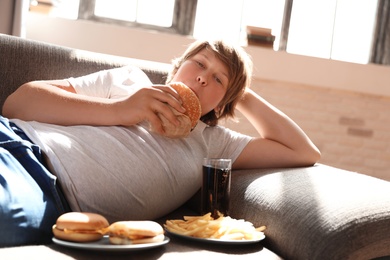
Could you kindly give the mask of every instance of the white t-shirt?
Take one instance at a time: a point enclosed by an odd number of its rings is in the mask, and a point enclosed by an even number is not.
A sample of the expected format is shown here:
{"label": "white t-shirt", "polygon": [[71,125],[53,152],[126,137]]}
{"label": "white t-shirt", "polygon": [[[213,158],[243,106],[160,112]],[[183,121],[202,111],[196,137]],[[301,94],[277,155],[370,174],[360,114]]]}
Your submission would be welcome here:
{"label": "white t-shirt", "polygon": [[[89,126],[85,125],[67,126],[61,126],[36,122],[27,122],[12,119],[29,137],[33,142],[40,146],[48,159],[50,169],[57,177],[73,211],[95,212],[104,215],[110,221],[137,219],[154,219],[162,216],[170,212],[185,202],[200,188],[202,180],[202,158],[207,157],[215,157],[236,159],[251,138],[220,126],[210,127],[200,121],[188,137],[180,139],[172,139],[150,132],[145,124],[139,124],[131,127],[113,126]],[[137,68],[131,67],[124,67],[100,72],[77,78],[70,78],[69,81],[79,94],[110,98],[116,98],[131,94],[135,88],[152,84],[145,74]]]}

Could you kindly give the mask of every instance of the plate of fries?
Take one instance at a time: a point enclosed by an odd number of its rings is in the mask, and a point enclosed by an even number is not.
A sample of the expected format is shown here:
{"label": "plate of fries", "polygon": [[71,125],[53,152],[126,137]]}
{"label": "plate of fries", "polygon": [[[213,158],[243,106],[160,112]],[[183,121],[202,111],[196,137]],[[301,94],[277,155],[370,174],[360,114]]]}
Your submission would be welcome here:
{"label": "plate of fries", "polygon": [[164,226],[167,233],[176,236],[199,241],[223,244],[247,244],[256,243],[266,238],[263,231],[267,228],[263,226],[255,228],[251,222],[240,219],[236,219],[226,216],[221,215],[215,219],[211,217],[211,213],[208,213],[202,216],[184,216],[183,219],[167,220]]}

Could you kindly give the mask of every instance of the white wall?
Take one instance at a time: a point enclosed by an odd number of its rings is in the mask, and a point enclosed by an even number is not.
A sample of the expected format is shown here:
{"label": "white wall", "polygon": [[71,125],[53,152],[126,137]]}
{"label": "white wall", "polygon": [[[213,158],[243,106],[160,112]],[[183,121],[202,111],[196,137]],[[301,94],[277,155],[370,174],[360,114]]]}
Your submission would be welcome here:
{"label": "white wall", "polygon": [[[125,27],[85,21],[56,18],[41,14],[30,12],[27,21],[27,38],[43,41],[75,48],[121,56],[151,60],[168,63],[175,57],[179,56],[194,39],[178,35]],[[350,63],[304,56],[290,54],[257,47],[246,47],[254,62],[255,70],[255,77],[268,80],[274,80],[351,91],[390,97],[390,66],[383,66],[370,64],[366,65]]]}

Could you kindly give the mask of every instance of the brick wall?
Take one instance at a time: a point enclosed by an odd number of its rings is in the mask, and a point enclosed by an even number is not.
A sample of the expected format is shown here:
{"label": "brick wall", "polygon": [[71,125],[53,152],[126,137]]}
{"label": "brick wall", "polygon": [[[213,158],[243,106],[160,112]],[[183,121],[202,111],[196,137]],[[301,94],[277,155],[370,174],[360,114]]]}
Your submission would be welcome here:
{"label": "brick wall", "polygon": [[[300,125],[322,152],[321,163],[377,177],[390,181],[390,98],[346,91],[281,82],[258,80],[254,80],[252,88],[258,93],[289,116]],[[256,135],[256,130],[238,113],[239,123],[226,122],[226,126],[251,135]]]}

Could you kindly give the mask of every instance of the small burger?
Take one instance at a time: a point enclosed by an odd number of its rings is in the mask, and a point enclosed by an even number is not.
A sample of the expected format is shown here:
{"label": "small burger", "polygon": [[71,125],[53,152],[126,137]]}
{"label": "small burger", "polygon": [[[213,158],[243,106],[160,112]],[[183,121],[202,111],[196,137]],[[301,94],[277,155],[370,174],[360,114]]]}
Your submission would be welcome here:
{"label": "small burger", "polygon": [[88,242],[100,240],[102,238],[106,228],[110,225],[109,224],[106,218],[98,214],[92,213],[73,212],[69,212],[62,215],[58,218],[55,225],[53,225],[52,230],[55,237],[59,239],[64,240],[76,242]]}
{"label": "small burger", "polygon": [[188,136],[191,131],[197,124],[201,116],[201,107],[200,102],[197,96],[189,87],[184,84],[180,82],[175,82],[169,84],[180,96],[182,100],[182,105],[186,110],[184,114],[180,113],[174,109],[170,107],[172,111],[176,116],[180,123],[179,126],[173,124],[165,118],[162,114],[158,114],[159,118],[161,119],[164,130],[164,136],[172,138],[179,138]]}
{"label": "small burger", "polygon": [[140,244],[160,242],[164,240],[164,231],[161,225],[156,222],[152,221],[119,221],[110,225],[106,230],[106,232],[109,236],[109,240],[111,244],[123,245],[132,244]]}

